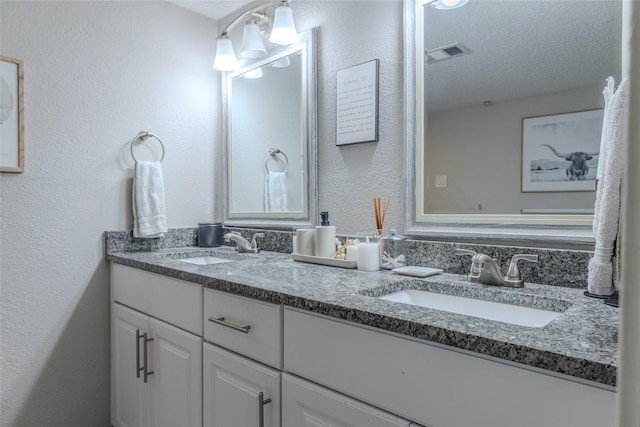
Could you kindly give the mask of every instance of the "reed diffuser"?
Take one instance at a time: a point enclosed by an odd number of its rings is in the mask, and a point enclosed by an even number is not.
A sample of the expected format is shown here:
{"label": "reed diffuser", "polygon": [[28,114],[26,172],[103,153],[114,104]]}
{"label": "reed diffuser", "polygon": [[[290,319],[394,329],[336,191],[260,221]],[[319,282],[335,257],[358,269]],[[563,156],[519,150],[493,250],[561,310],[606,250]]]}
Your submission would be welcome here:
{"label": "reed diffuser", "polygon": [[378,236],[382,236],[384,222],[390,202],[390,198],[373,197],[374,212]]}

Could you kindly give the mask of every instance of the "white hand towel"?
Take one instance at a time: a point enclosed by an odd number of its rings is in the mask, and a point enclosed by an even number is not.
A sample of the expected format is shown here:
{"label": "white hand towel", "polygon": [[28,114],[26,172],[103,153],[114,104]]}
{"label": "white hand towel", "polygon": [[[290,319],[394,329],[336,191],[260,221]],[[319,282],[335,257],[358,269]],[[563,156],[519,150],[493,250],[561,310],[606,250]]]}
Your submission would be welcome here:
{"label": "white hand towel", "polygon": [[133,233],[136,238],[155,238],[162,237],[167,231],[167,227],[165,213],[165,202],[163,176],[161,162],[151,162],[137,161],[135,165],[132,194],[132,202],[134,222]]}
{"label": "white hand towel", "polygon": [[265,181],[265,192],[264,196],[266,212],[286,212],[288,208],[286,176],[286,172],[274,172],[268,171]]}
{"label": "white hand towel", "polygon": [[598,170],[599,179],[595,205],[593,229],[596,244],[594,254],[589,263],[588,272],[588,291],[593,294],[602,295],[610,295],[619,284],[618,269],[614,269],[612,258],[616,244],[620,237],[622,181],[626,164],[626,156],[628,112],[628,99],[629,83],[625,78],[611,98],[610,103],[605,110],[600,155],[605,157],[600,163],[603,170]]}

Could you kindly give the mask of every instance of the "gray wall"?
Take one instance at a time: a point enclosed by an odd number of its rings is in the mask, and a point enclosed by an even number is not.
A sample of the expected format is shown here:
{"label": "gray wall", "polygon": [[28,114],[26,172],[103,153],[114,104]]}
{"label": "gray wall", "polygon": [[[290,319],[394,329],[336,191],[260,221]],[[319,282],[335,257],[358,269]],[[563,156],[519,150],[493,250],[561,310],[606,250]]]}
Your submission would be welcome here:
{"label": "gray wall", "polygon": [[[471,106],[448,111],[432,112],[428,115],[427,142],[424,155],[429,184],[425,199],[425,212],[434,214],[447,213],[479,213],[520,214],[522,209],[540,208],[553,209],[593,209],[596,192],[521,193],[521,176],[522,118],[579,111],[605,107],[601,86],[502,102],[489,106]],[[448,176],[446,188],[435,188],[435,175],[444,175]]]}

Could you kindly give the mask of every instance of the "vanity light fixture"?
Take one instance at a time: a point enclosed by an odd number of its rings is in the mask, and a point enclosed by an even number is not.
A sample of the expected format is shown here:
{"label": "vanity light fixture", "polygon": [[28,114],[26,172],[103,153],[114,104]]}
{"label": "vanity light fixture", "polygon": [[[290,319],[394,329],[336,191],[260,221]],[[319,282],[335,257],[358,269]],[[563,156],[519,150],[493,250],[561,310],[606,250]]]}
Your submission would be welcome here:
{"label": "vanity light fixture", "polygon": [[268,54],[261,36],[271,31],[269,40],[272,44],[287,45],[298,42],[298,35],[294,23],[292,11],[288,4],[289,0],[283,0],[266,3],[244,12],[232,21],[222,32],[217,40],[217,48],[213,68],[222,71],[233,71],[239,66],[232,43],[227,34],[240,23],[248,19],[244,26],[242,47],[240,55],[245,58],[259,58]]}
{"label": "vanity light fixture", "polygon": [[433,8],[441,10],[450,10],[458,8],[463,6],[469,2],[469,0],[436,0],[431,3],[431,5]]}

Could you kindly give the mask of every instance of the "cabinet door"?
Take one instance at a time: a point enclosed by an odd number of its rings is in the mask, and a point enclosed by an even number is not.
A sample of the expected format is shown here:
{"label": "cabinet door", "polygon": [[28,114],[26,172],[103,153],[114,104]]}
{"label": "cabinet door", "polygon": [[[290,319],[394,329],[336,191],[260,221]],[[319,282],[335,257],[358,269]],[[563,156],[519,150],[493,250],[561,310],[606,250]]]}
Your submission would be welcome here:
{"label": "cabinet door", "polygon": [[[204,382],[203,387],[204,427],[280,427],[280,372],[274,370],[215,346],[205,343],[203,347],[203,371]],[[260,398],[262,392],[262,403]]]}
{"label": "cabinet door", "polygon": [[111,410],[113,427],[149,427],[148,406],[148,394],[142,378],[137,378],[136,368],[143,365],[140,359],[136,362],[137,352],[142,357],[142,347],[144,343],[137,336],[136,332],[144,333],[149,331],[149,318],[138,312],[117,304],[112,304],[112,353],[111,357],[112,371],[112,389]]}
{"label": "cabinet door", "polygon": [[150,355],[149,366],[153,373],[149,378],[151,423],[152,427],[202,427],[202,338],[152,318],[150,324],[151,335],[153,339],[150,343]]}
{"label": "cabinet door", "polygon": [[393,415],[325,388],[287,374],[282,374],[282,427],[409,427],[410,423],[406,420],[397,417]]}

